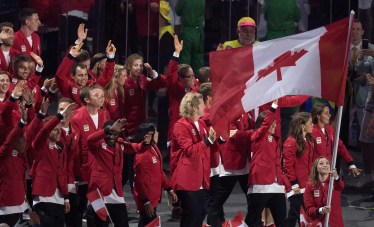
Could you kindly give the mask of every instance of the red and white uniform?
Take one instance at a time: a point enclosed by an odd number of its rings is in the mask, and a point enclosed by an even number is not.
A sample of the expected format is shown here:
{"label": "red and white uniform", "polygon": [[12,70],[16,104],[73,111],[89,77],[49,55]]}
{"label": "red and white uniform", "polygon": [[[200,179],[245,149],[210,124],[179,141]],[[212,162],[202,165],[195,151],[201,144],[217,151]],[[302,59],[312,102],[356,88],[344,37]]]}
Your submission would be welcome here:
{"label": "red and white uniform", "polygon": [[[313,128],[312,136],[316,142],[316,153],[315,158],[318,158],[320,156],[325,156],[330,162],[332,161],[332,157],[334,142],[336,136],[334,128],[330,125],[325,125],[324,131],[320,128],[318,124],[315,124]],[[342,141],[339,138],[338,147],[338,153],[344,160],[348,165],[352,165],[353,163],[353,159],[346,148]]]}
{"label": "red and white uniform", "polygon": [[30,52],[32,52],[39,56],[41,56],[41,52],[40,39],[39,35],[35,32],[33,32],[31,36],[32,40],[32,44],[31,46],[28,40],[24,33],[20,30],[14,33],[14,43],[12,46],[13,48],[17,50],[23,54],[30,55]]}
{"label": "red and white uniform", "polygon": [[118,196],[123,197],[122,182],[122,176],[123,160],[124,153],[128,153],[133,154],[144,151],[143,144],[130,143],[126,143],[121,139],[116,143],[115,147],[108,146],[105,141],[106,134],[104,133],[104,129],[100,129],[89,136],[87,140],[90,149],[89,151],[92,156],[90,177],[88,189],[88,192],[95,191],[98,187],[103,196],[107,196],[111,194],[113,189],[115,190]]}
{"label": "red and white uniform", "polygon": [[[304,203],[305,213],[313,220],[318,220],[322,223],[324,223],[324,215],[319,213],[319,208],[327,205],[328,190],[329,184],[329,178],[325,183],[317,182],[311,182],[311,181],[307,183],[304,195]],[[341,192],[344,187],[344,183],[340,177],[338,180],[334,180],[334,188],[332,193],[331,210],[329,217],[329,227],[344,227],[344,224],[342,216],[341,199]]]}
{"label": "red and white uniform", "polygon": [[136,202],[138,211],[142,213],[144,212],[144,206],[143,204],[149,201],[155,209],[160,201],[161,203],[162,193],[162,189],[167,190],[171,190],[171,185],[165,174],[163,170],[163,165],[162,156],[157,146],[152,144],[145,147],[146,148],[145,152],[136,154],[134,161],[134,198]]}
{"label": "red and white uniform", "polygon": [[[25,182],[26,160],[25,153],[20,153],[14,149],[17,142],[19,138],[22,134],[24,125],[20,121],[11,131],[6,138],[5,142],[0,148],[0,207],[5,207],[22,205],[25,201],[25,197],[26,191]],[[21,213],[24,211],[20,210],[16,213]]]}
{"label": "red and white uniform", "polygon": [[89,148],[87,142],[88,137],[95,132],[100,129],[102,129],[105,122],[110,119],[107,111],[99,109],[98,112],[98,126],[96,126],[87,110],[86,106],[82,106],[82,107],[75,111],[74,115],[70,121],[71,126],[75,132],[79,134],[79,152],[80,150],[79,158],[77,165],[80,166],[80,173],[79,178],[83,181],[88,181],[89,177],[89,167],[92,160],[91,153],[89,152]]}
{"label": "red and white uniform", "polygon": [[179,58],[173,56],[168,65],[167,82],[167,86],[166,84],[169,100],[169,122],[168,137],[167,135],[168,140],[171,140],[174,125],[180,118],[180,114],[179,109],[181,100],[182,100],[186,93],[191,92],[195,92],[199,89],[199,84],[196,79],[193,88],[187,88],[184,83],[180,82],[178,78],[178,62]]}
{"label": "red and white uniform", "polygon": [[123,96],[121,101],[120,97],[115,93],[117,92],[113,91],[112,95],[109,99],[105,100],[104,106],[106,110],[108,110],[111,119],[115,121],[119,119],[125,118],[125,101]]}
{"label": "red and white uniform", "polygon": [[33,147],[36,153],[36,157],[35,162],[33,167],[32,182],[32,193],[34,196],[51,197],[55,194],[57,188],[61,193],[65,198],[68,194],[67,178],[66,165],[66,151],[63,143],[59,145],[53,142],[49,139],[50,132],[58,125],[60,121],[64,117],[60,114],[58,114],[48,121],[37,135],[33,143]]}
{"label": "red and white uniform", "polygon": [[126,79],[124,87],[125,91],[125,117],[128,124],[126,128],[127,132],[127,136],[133,136],[135,133],[138,126],[146,120],[146,106],[147,90],[157,90],[166,86],[165,77],[166,76],[160,75],[155,79],[151,79],[146,77],[146,76],[142,74],[138,76],[137,75],[136,79],[129,77]]}
{"label": "red and white uniform", "polygon": [[11,74],[13,70],[12,69],[12,61],[15,55],[20,54],[21,54],[20,52],[15,49],[11,47],[9,53],[9,62],[7,61],[5,55],[4,57],[4,53],[0,48],[0,69],[1,71],[5,71]]}
{"label": "red and white uniform", "polygon": [[[57,70],[55,77],[57,84],[63,98],[64,97],[70,98],[81,107],[82,103],[80,99],[80,89],[75,83],[72,79],[71,69],[74,63],[74,58],[69,52],[63,59]],[[105,87],[110,80],[114,72],[114,64],[115,66],[114,58],[108,58],[104,71],[100,77],[96,80],[96,75],[92,75],[94,72],[88,71],[89,76],[89,80],[87,82],[87,86],[95,84],[100,86]]]}
{"label": "red and white uniform", "polygon": [[297,187],[297,184],[302,191],[304,191],[306,184],[309,180],[309,175],[314,161],[316,157],[314,153],[314,143],[310,141],[304,141],[304,153],[300,156],[296,156],[298,146],[294,137],[288,137],[284,143],[283,147],[284,163],[284,171],[293,188]]}
{"label": "red and white uniform", "polygon": [[210,143],[207,139],[207,128],[203,121],[199,120],[197,123],[199,128],[192,122],[184,118],[180,118],[175,124],[171,144],[170,168],[171,180],[173,188],[177,190],[196,191],[202,188],[209,189],[210,185]]}
{"label": "red and white uniform", "polygon": [[283,174],[281,164],[281,140],[268,132],[270,127],[275,120],[276,116],[275,113],[275,109],[270,109],[272,110],[268,111],[260,128],[256,129],[251,136],[251,150],[253,154],[251,161],[249,176],[248,181],[248,185],[270,185],[276,182],[280,185],[285,185],[288,189],[290,186],[287,177]]}

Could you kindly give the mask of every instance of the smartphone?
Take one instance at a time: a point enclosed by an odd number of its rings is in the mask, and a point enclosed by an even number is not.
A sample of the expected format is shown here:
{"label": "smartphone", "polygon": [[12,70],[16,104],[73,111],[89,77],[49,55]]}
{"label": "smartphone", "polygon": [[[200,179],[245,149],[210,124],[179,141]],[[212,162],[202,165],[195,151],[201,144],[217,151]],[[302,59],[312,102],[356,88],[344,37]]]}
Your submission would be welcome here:
{"label": "smartphone", "polygon": [[368,39],[362,39],[362,49],[368,49],[369,48],[368,46],[369,42],[368,44]]}

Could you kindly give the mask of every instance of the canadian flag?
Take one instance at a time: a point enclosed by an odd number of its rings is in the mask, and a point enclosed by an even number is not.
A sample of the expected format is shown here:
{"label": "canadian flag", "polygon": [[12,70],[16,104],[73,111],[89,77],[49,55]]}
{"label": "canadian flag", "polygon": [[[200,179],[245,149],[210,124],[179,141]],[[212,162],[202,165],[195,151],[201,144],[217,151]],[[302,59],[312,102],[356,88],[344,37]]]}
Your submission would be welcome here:
{"label": "canadian flag", "polygon": [[159,215],[157,218],[153,220],[144,227],[161,227],[161,219]]}
{"label": "canadian flag", "polygon": [[248,225],[244,222],[242,212],[240,211],[239,210],[237,214],[231,221],[231,227],[248,227]]}
{"label": "canadian flag", "polygon": [[338,22],[303,33],[268,41],[245,47],[220,51],[210,52],[210,59],[211,77],[213,92],[213,104],[210,111],[211,122],[213,126],[220,135],[227,137],[230,122],[244,113],[278,98],[289,95],[305,95],[319,97],[335,102],[339,106],[343,105],[344,99],[345,80],[348,58],[347,48],[349,20],[348,18]]}
{"label": "canadian flag", "polygon": [[98,189],[91,192],[87,193],[87,198],[90,203],[98,216],[101,220],[106,221],[107,216],[108,216],[107,210],[105,206],[105,204]]}
{"label": "canadian flag", "polygon": [[322,223],[318,220],[311,220],[305,212],[305,211],[302,205],[300,209],[300,227],[323,227]]}

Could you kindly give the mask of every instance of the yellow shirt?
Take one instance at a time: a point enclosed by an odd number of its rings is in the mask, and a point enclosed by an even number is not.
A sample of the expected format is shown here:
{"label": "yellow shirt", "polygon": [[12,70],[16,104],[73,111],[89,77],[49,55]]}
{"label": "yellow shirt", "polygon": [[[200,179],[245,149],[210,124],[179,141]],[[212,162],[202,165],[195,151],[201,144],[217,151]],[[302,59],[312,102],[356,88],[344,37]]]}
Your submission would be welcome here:
{"label": "yellow shirt", "polygon": [[[240,40],[233,40],[231,41],[227,41],[223,44],[225,48],[225,49],[238,48],[244,46],[240,44],[239,41]],[[252,44],[255,44],[259,42],[260,41],[256,41]]]}

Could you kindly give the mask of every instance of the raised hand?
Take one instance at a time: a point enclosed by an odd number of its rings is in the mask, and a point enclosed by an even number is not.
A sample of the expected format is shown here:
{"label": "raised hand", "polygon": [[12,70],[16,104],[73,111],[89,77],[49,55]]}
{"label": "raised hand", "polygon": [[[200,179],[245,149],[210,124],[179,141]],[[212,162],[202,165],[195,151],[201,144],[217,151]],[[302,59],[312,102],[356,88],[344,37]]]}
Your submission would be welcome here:
{"label": "raised hand", "polygon": [[74,56],[72,57],[75,57],[80,54],[82,46],[83,46],[83,42],[80,42],[80,43],[74,46],[70,49],[70,54]]}
{"label": "raised hand", "polygon": [[126,124],[126,119],[122,118],[123,119],[119,119],[116,121],[114,123],[109,129],[111,131],[119,133],[119,132],[123,131]]}
{"label": "raised hand", "polygon": [[183,40],[180,41],[180,43],[177,35],[174,35],[174,42],[175,52],[179,54],[182,50],[183,48]]}
{"label": "raised hand", "polygon": [[217,47],[216,51],[226,50],[225,49],[225,48],[224,44],[220,43]]}
{"label": "raised hand", "polygon": [[50,79],[46,78],[48,79],[45,79],[43,83],[43,87],[46,87],[44,88],[48,89],[52,86],[52,82],[53,84],[55,80],[54,78]]}
{"label": "raised hand", "polygon": [[21,97],[23,94],[23,92],[25,85],[26,82],[25,81],[21,81],[19,82],[18,82],[13,91],[13,94],[18,97]]}
{"label": "raised hand", "polygon": [[216,132],[213,127],[210,127],[209,132],[209,138],[213,143],[216,139]]}
{"label": "raised hand", "polygon": [[63,111],[64,118],[65,116],[69,116],[72,115],[74,110],[77,106],[78,105],[74,103],[70,103],[68,106],[67,105]]}
{"label": "raised hand", "polygon": [[47,113],[49,108],[50,102],[48,98],[43,97],[43,101],[41,107],[41,112],[45,114]]}
{"label": "raised hand", "polygon": [[154,74],[152,66],[148,63],[144,63],[144,67],[145,67],[148,74],[150,76],[153,78],[154,76]]}
{"label": "raised hand", "polygon": [[39,66],[43,66],[43,61],[41,57],[32,52],[30,52],[30,55],[33,59]]}
{"label": "raised hand", "polygon": [[88,29],[85,29],[85,24],[83,23],[81,23],[78,28],[77,30],[78,42],[81,43],[87,38],[87,35]]}
{"label": "raised hand", "polygon": [[106,48],[106,54],[107,56],[114,55],[116,51],[116,46],[115,48],[114,44],[111,43],[111,41],[110,39]]}

